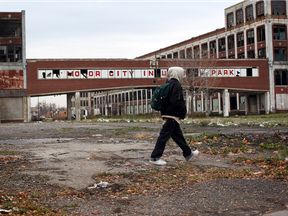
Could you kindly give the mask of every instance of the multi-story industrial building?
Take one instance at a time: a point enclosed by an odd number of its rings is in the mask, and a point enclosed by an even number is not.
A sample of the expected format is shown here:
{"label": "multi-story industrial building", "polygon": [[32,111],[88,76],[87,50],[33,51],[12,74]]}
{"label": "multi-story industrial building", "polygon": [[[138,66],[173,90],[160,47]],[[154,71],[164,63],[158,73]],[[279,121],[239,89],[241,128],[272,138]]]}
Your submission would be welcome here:
{"label": "multi-story industrial building", "polygon": [[[256,113],[262,110],[269,112],[288,112],[288,80],[287,43],[287,28],[288,22],[287,17],[288,7],[287,0],[259,0],[246,0],[225,9],[225,27],[207,33],[150,53],[139,57],[136,59],[148,59],[155,60],[155,58],[180,60],[185,59],[196,59],[213,58],[218,59],[221,68],[240,68],[237,62],[232,65],[227,61],[221,61],[232,59],[237,60],[241,65],[244,61],[245,65],[249,66],[249,60],[254,60],[261,59],[268,59],[267,67],[269,71],[266,78],[269,79],[268,91],[261,93],[256,93],[250,92],[247,99],[251,101],[250,105],[254,104],[258,107]],[[245,100],[243,95],[242,99],[243,92],[235,82],[233,87],[229,89],[231,106],[229,108],[241,109],[241,105]],[[205,107],[199,98],[196,97],[197,104],[193,107],[199,107],[203,111]],[[247,72],[246,76],[258,76],[263,72],[259,70],[255,75],[251,70]],[[210,103],[211,106],[221,104],[216,101]],[[236,100],[231,101],[234,94],[237,95]],[[255,83],[256,86],[261,83]]]}

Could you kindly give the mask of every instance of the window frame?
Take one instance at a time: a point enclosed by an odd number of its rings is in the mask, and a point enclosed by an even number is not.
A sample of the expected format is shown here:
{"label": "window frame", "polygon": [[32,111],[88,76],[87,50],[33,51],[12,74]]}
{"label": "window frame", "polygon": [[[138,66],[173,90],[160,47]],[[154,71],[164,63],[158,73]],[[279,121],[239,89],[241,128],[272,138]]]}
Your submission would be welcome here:
{"label": "window frame", "polygon": [[214,55],[217,54],[217,46],[216,48],[217,44],[216,46],[216,40],[212,41],[210,43],[210,55]]}
{"label": "window frame", "polygon": [[[273,25],[272,29],[273,31],[273,40],[276,41],[282,41],[287,40],[287,30],[286,25]],[[279,39],[275,39],[275,32],[274,30],[276,26],[278,30],[277,34],[278,33],[279,35]],[[281,33],[280,29],[283,28],[284,28],[285,38],[281,38],[280,35],[281,37]]]}
{"label": "window frame", "polygon": [[[257,2],[256,5],[256,17],[259,18],[264,16],[265,12],[265,6],[264,1],[259,1],[261,2]],[[260,14],[259,12],[260,10]],[[260,5],[262,6],[259,6]]]}
{"label": "window frame", "polygon": [[[226,51],[225,37],[221,38],[218,40],[218,52],[220,53]],[[223,46],[224,46],[224,48],[220,47]]]}
{"label": "window frame", "polygon": [[227,27],[229,28],[234,26],[234,15],[232,11],[231,13],[227,14]]}
{"label": "window frame", "polygon": [[[274,47],[273,52],[274,50],[274,61],[287,61],[287,48],[285,47]],[[278,51],[280,52],[276,54],[276,49],[280,50]],[[279,53],[282,52],[285,51],[284,53]]]}
{"label": "window frame", "polygon": [[[266,48],[265,47],[263,48],[258,49],[258,58],[261,59],[266,59]],[[263,51],[264,55],[260,55],[260,51]]]}
{"label": "window frame", "polygon": [[[237,33],[237,48],[242,47],[244,47],[244,32],[241,32]],[[239,41],[238,38],[239,40],[239,35],[242,35],[242,40]]]}
{"label": "window frame", "polygon": [[243,22],[243,9],[240,9],[236,11],[236,21],[237,25],[244,23]]}
{"label": "window frame", "polygon": [[[228,41],[228,50],[236,49],[235,48],[235,39],[234,35],[234,34],[227,37]],[[232,45],[232,46],[229,45],[233,44]],[[231,39],[232,38],[234,39]]]}
{"label": "window frame", "polygon": [[[246,21],[250,21],[254,19],[253,14],[253,5],[248,5],[248,7],[247,5],[245,9],[246,15]],[[251,13],[251,15],[250,17],[249,15],[248,17],[248,8],[250,10],[251,7],[251,11],[249,14],[250,15],[250,13]]]}
{"label": "window frame", "polygon": [[[255,43],[255,38],[254,29],[251,29],[246,31],[247,41],[247,45],[251,45]],[[249,33],[253,32],[251,33],[253,33],[253,37],[249,37]]]}
{"label": "window frame", "polygon": [[257,29],[257,42],[262,42],[266,40],[266,36],[265,25],[261,26],[258,26]]}
{"label": "window frame", "polygon": [[[275,86],[279,86],[288,85],[288,71],[286,70],[276,70],[274,71],[275,81]],[[283,72],[287,73],[286,74],[286,81],[283,82]],[[279,78],[276,77],[278,76]],[[278,73],[280,74],[277,74]]]}
{"label": "window frame", "polygon": [[[282,0],[283,1],[278,0],[276,1],[271,1],[272,5],[271,3],[271,14],[274,15],[286,15],[286,1]],[[281,14],[274,14],[274,8],[276,5],[277,4],[281,3],[280,2],[284,4],[283,7],[283,12],[285,13]]]}

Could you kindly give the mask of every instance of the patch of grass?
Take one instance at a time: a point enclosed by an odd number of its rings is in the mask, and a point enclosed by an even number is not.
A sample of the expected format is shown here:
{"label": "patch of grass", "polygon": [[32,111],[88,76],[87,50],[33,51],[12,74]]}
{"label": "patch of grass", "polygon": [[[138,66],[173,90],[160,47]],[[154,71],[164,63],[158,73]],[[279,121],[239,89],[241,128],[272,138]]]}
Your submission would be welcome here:
{"label": "patch of grass", "polygon": [[15,152],[14,151],[6,150],[0,150],[0,155],[15,155]]}
{"label": "patch of grass", "polygon": [[134,152],[139,150],[137,149],[132,148],[130,149],[125,149],[121,151],[123,152]]}
{"label": "patch of grass", "polygon": [[72,131],[74,129],[72,128],[61,128],[60,130],[61,132],[65,132]]}

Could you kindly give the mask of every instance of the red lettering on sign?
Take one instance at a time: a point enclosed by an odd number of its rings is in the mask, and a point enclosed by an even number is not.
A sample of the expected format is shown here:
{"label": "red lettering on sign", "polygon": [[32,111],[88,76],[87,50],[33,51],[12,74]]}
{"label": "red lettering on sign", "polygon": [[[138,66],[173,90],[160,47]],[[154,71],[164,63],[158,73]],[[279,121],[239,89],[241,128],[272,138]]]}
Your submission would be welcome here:
{"label": "red lettering on sign", "polygon": [[123,70],[122,73],[123,71],[124,77],[128,76],[125,74],[128,72]]}
{"label": "red lettering on sign", "polygon": [[93,77],[93,71],[89,71],[88,74],[89,77]]}
{"label": "red lettering on sign", "polygon": [[228,70],[224,70],[224,75],[228,75]]}
{"label": "red lettering on sign", "polygon": [[79,77],[80,76],[80,72],[78,71],[74,71],[74,73],[75,77]]}
{"label": "red lettering on sign", "polygon": [[212,76],[216,74],[216,70],[212,70],[211,74],[212,72]]}
{"label": "red lettering on sign", "polygon": [[132,77],[133,72],[134,73],[133,69],[132,71],[129,71],[129,72]]}
{"label": "red lettering on sign", "polygon": [[166,76],[167,72],[166,70],[162,70],[161,73],[162,71],[162,76]]}
{"label": "red lettering on sign", "polygon": [[112,77],[114,76],[114,72],[113,71],[109,71],[109,76]]}
{"label": "red lettering on sign", "polygon": [[120,72],[118,70],[117,72],[117,77],[121,76],[120,75]]}
{"label": "red lettering on sign", "polygon": [[99,76],[100,78],[101,76],[101,75],[100,71],[95,71],[95,77]]}
{"label": "red lettering on sign", "polygon": [[222,71],[220,70],[218,70],[218,74],[216,75],[222,75]]}
{"label": "red lettering on sign", "polygon": [[154,78],[154,70],[149,70],[148,72],[148,76],[153,76]]}
{"label": "red lettering on sign", "polygon": [[234,77],[234,70],[229,70],[229,75],[233,75]]}
{"label": "red lettering on sign", "polygon": [[146,71],[144,69],[143,71],[143,75],[145,78],[146,74]]}

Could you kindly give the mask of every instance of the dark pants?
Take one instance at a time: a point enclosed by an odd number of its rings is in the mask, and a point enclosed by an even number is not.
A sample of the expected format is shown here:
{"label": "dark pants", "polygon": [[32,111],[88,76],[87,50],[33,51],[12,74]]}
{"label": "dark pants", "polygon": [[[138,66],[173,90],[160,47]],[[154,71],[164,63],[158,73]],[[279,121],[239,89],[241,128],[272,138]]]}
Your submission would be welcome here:
{"label": "dark pants", "polygon": [[163,126],[161,130],[154,149],[151,155],[151,158],[160,158],[163,154],[166,144],[170,137],[173,139],[182,150],[183,152],[183,156],[185,157],[191,154],[191,150],[189,146],[187,145],[181,129],[179,124],[173,119],[167,119],[166,123]]}

